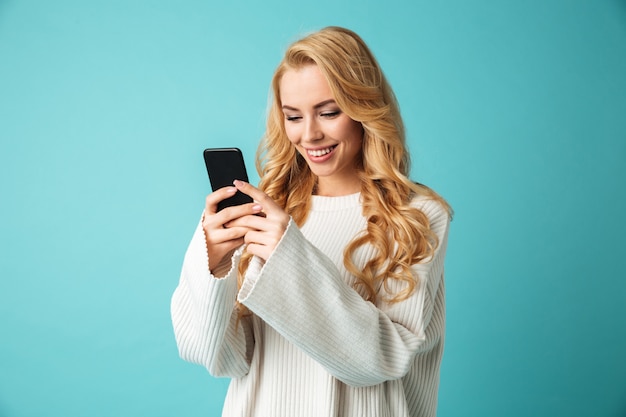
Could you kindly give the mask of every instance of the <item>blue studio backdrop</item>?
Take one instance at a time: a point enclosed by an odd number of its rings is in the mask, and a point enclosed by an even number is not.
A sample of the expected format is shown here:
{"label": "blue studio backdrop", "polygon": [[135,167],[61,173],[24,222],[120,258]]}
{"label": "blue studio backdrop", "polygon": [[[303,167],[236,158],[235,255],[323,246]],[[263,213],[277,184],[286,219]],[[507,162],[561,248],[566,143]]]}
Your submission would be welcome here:
{"label": "blue studio backdrop", "polygon": [[203,368],[183,362],[177,354],[168,305],[179,276],[184,251],[199,218],[209,186],[201,155],[204,147],[237,146],[243,150],[253,184],[258,181],[252,160],[263,129],[271,75],[286,46],[302,34],[331,24],[357,31],[373,49],[397,94],[408,131],[414,179],[429,185],[444,195],[455,208],[447,260],[448,326],[441,381],[439,417],[626,416],[626,274],[624,270],[626,214],[626,2],[622,0],[520,1],[320,1],[311,3],[265,2],[157,1],[0,0],[0,417],[217,416],[229,381],[211,377]]}

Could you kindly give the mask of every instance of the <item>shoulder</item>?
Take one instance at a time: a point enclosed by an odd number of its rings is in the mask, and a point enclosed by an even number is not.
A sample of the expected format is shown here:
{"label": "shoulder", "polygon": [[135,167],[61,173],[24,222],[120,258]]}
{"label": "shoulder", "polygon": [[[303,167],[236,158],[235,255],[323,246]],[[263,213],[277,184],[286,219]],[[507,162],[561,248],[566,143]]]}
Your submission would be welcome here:
{"label": "shoulder", "polygon": [[446,205],[436,197],[430,196],[419,195],[414,197],[411,202],[411,206],[421,211],[428,218],[431,230],[432,228],[438,235],[442,231],[447,230],[449,223],[451,219],[451,215]]}

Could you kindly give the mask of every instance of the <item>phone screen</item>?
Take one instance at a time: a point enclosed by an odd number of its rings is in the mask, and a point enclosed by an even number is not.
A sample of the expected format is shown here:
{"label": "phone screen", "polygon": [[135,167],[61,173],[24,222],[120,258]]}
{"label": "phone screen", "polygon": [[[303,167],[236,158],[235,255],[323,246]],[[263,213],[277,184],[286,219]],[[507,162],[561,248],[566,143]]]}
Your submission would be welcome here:
{"label": "phone screen", "polygon": [[[207,171],[213,192],[227,186],[232,186],[234,180],[240,180],[248,182],[248,178],[242,153],[239,148],[209,148],[204,150],[204,158]],[[254,201],[248,196],[239,191],[231,197],[222,201],[218,205],[218,211],[226,207],[248,203]]]}

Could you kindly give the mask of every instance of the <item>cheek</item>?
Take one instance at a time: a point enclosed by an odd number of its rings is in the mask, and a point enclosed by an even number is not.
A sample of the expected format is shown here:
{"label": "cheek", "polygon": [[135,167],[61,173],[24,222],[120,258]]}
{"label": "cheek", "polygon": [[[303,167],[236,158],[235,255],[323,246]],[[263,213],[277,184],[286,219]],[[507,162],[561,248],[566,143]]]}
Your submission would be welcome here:
{"label": "cheek", "polygon": [[297,134],[297,127],[293,124],[285,124],[284,126],[285,132],[289,140],[292,144],[296,144],[297,142],[298,135]]}
{"label": "cheek", "polygon": [[358,145],[362,142],[363,134],[363,128],[361,123],[349,119],[343,123],[341,127],[342,137],[351,142],[352,145]]}

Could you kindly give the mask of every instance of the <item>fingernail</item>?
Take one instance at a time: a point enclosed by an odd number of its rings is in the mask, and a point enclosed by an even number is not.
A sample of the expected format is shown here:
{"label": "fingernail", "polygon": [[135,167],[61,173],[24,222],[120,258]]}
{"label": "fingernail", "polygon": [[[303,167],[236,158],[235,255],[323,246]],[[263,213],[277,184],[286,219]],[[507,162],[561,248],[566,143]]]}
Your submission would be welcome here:
{"label": "fingernail", "polygon": [[236,186],[240,186],[244,185],[244,182],[239,180],[234,180],[233,184]]}
{"label": "fingernail", "polygon": [[233,187],[228,187],[228,189],[226,191],[231,194],[233,194],[237,192],[237,188]]}
{"label": "fingernail", "polygon": [[258,204],[255,204],[252,208],[252,210],[256,212],[257,211],[262,211],[262,206]]}

